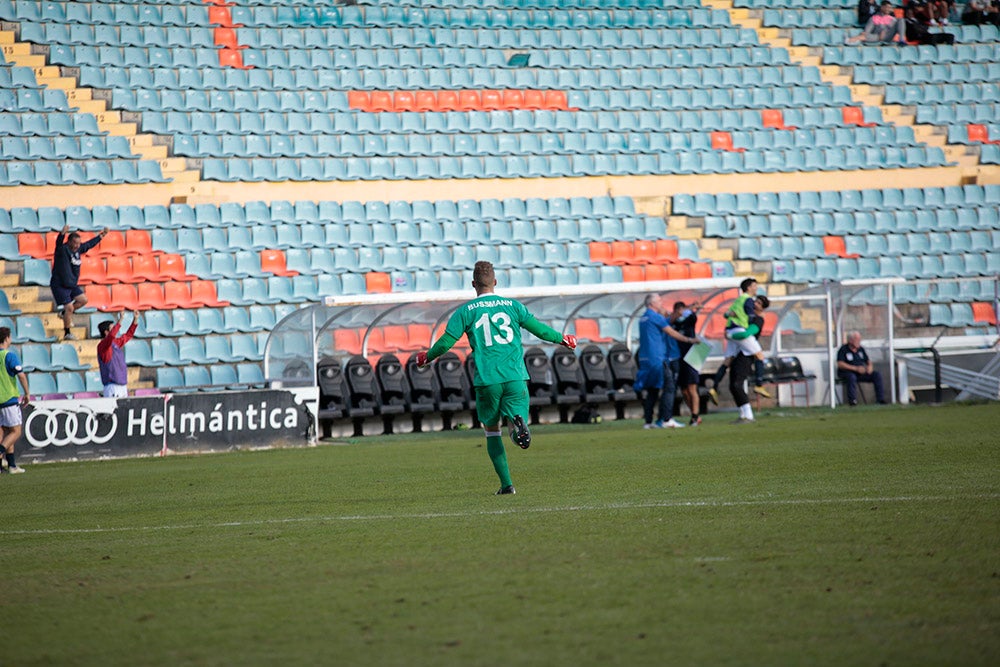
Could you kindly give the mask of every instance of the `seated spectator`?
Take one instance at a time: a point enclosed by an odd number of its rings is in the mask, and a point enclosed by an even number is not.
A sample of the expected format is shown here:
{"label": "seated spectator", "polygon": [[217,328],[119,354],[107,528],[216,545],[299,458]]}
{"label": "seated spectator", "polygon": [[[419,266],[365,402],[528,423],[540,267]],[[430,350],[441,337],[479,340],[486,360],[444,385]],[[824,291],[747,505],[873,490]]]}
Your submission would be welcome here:
{"label": "seated spectator", "polygon": [[877,13],[869,20],[861,34],[847,38],[846,43],[851,44],[860,42],[871,43],[883,43],[887,42],[902,45],[906,44],[905,31],[906,21],[895,17],[892,3],[887,0],[882,1],[878,15]]}
{"label": "seated spectator", "polygon": [[886,404],[882,378],[879,371],[874,370],[874,366],[861,343],[862,339],[860,332],[853,331],[848,334],[847,343],[840,347],[837,353],[837,377],[845,384],[846,398],[848,405],[853,406],[857,405],[859,382],[872,383],[878,404]]}
{"label": "seated spectator", "polygon": [[991,24],[1000,26],[1000,3],[989,0],[970,0],[962,14],[962,20],[963,24],[976,25]]}
{"label": "seated spectator", "polygon": [[945,32],[931,32],[929,28],[932,24],[928,23],[917,16],[915,5],[912,3],[905,9],[906,36],[907,40],[912,43],[933,45],[936,44],[954,44],[955,38],[953,34]]}
{"label": "seated spectator", "polygon": [[857,21],[858,25],[864,27],[872,17],[878,13],[879,9],[878,0],[859,0],[857,7]]}
{"label": "seated spectator", "polygon": [[948,2],[941,0],[911,0],[906,7],[908,11],[912,9],[914,17],[926,26],[943,26],[948,24],[948,18],[950,10]]}

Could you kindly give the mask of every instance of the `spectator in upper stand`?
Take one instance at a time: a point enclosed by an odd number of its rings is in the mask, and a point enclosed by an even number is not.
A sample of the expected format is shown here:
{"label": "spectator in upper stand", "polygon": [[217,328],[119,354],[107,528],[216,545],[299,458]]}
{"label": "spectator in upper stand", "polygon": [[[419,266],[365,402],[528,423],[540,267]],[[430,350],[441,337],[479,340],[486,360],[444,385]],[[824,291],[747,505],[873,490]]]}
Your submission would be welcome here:
{"label": "spectator in upper stand", "polygon": [[889,42],[901,45],[906,45],[905,32],[906,20],[895,17],[893,4],[887,0],[883,0],[880,6],[879,12],[872,17],[865,26],[861,34],[847,38],[846,43],[851,44],[862,42],[869,43],[878,43]]}
{"label": "spectator in upper stand", "polygon": [[992,24],[1000,27],[1000,3],[989,0],[970,0],[964,10],[961,17],[964,24],[975,25]]}
{"label": "spectator in upper stand", "polygon": [[935,25],[929,21],[927,12],[919,15],[918,10],[922,7],[926,9],[929,5],[920,5],[911,2],[905,9],[904,18],[906,25],[906,39],[912,43],[933,45],[938,44],[954,44],[954,35],[943,31],[931,32],[929,28]]}
{"label": "spectator in upper stand", "polygon": [[858,25],[864,27],[872,17],[878,13],[879,9],[878,0],[859,0],[857,7],[857,21]]}
{"label": "spectator in upper stand", "polygon": [[949,3],[945,0],[911,0],[906,6],[906,10],[912,10],[914,17],[925,25],[930,26],[943,26],[948,24],[948,18],[950,11]]}

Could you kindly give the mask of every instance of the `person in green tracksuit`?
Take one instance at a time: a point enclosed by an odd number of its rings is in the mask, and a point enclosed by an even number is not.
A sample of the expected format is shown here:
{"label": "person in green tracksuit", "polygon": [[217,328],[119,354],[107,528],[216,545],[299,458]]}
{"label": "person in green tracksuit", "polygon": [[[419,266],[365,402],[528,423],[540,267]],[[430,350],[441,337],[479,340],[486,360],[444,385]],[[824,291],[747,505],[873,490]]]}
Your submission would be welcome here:
{"label": "person in green tracksuit", "polygon": [[494,294],[497,283],[492,262],[480,261],[475,263],[472,284],[478,296],[461,306],[452,314],[444,332],[428,351],[417,353],[417,365],[424,366],[448,351],[464,334],[468,338],[475,364],[474,386],[476,398],[476,411],[485,432],[488,453],[501,483],[497,496],[517,493],[512,483],[501,431],[501,419],[506,417],[511,424],[510,435],[513,442],[523,449],[530,447],[531,437],[527,424],[529,406],[528,379],[521,336],[522,328],[543,340],[576,349],[576,336],[562,334],[539,321],[517,300]]}

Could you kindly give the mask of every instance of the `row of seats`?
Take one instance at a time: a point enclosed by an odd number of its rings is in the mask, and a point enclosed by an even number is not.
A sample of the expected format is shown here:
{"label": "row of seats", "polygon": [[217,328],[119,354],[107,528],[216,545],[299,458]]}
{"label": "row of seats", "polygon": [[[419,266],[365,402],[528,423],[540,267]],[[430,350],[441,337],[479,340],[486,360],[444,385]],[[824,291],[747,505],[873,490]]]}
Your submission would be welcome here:
{"label": "row of seats", "polygon": [[886,234],[915,232],[919,233],[959,231],[988,231],[1000,229],[997,206],[977,208],[939,209],[865,211],[808,212],[787,214],[706,216],[704,230],[706,237],[738,238],[764,236],[815,236],[861,234]]}
{"label": "row of seats", "polygon": [[741,238],[738,243],[738,254],[740,258],[760,260],[816,258],[837,255],[848,258],[915,255],[945,255],[967,252],[988,252],[997,247],[1000,240],[1000,230],[991,232],[979,230],[971,232],[944,232],[874,235],[820,236],[797,236]]}
{"label": "row of seats", "polygon": [[995,278],[956,279],[944,279],[915,283],[909,283],[893,286],[894,298],[897,302],[918,304],[987,301],[991,302],[995,299],[997,286]]}
{"label": "row of seats", "polygon": [[911,105],[945,103],[995,103],[1000,102],[1000,84],[993,82],[982,82],[984,83],[891,85],[886,87],[885,96],[885,104]]}
{"label": "row of seats", "polygon": [[80,85],[95,88],[111,88],[255,90],[274,89],[300,90],[313,89],[336,90],[396,90],[415,91],[503,89],[520,90],[569,90],[574,89],[751,87],[817,85],[822,83],[817,67],[785,66],[696,67],[621,69],[538,69],[441,68],[419,69],[252,69],[138,68],[84,65],[80,69]]}
{"label": "row of seats", "polygon": [[964,63],[917,65],[860,65],[853,68],[853,83],[863,83],[875,85],[905,85],[931,83],[986,82],[995,82],[1000,80],[1000,63]]}
{"label": "row of seats", "polygon": [[5,109],[0,112],[0,134],[7,136],[98,136],[108,134],[98,127],[95,114],[81,112],[77,113],[55,112],[38,113],[32,112],[13,112]]}
{"label": "row of seats", "polygon": [[634,132],[784,130],[849,127],[865,124],[882,124],[882,115],[877,107],[820,107],[748,110],[652,111],[516,111],[425,113],[291,112],[217,112],[191,111],[143,112],[141,125],[144,132],[159,134],[241,134],[246,135],[295,134],[332,135],[357,134],[425,134],[432,133],[461,134],[473,132]]}
{"label": "row of seats", "polygon": [[71,107],[65,90],[51,88],[41,89],[18,87],[0,87],[0,108],[7,112],[23,113],[28,112],[75,111],[77,107]]}
{"label": "row of seats", "polygon": [[742,152],[720,151],[688,151],[656,154],[538,155],[439,157],[257,158],[204,159],[202,173],[204,180],[255,182],[290,181],[411,180],[462,178],[528,178],[630,174],[639,175],[675,174],[750,173],[789,171],[826,171],[895,168],[917,168],[950,165],[939,147],[852,147],[834,148],[754,150]]}
{"label": "row of seats", "polygon": [[159,162],[137,159],[116,159],[111,160],[61,161],[28,161],[4,163],[0,161],[0,185],[5,186],[28,185],[74,185],[168,182],[172,180],[163,176]]}
{"label": "row of seats", "polygon": [[[237,53],[243,66],[270,69],[408,69],[460,68],[481,67],[495,69],[518,68],[510,62],[509,49],[451,48],[430,48],[353,50],[345,49],[229,49],[166,47],[130,47],[50,44],[49,61],[55,65],[77,67],[86,65],[155,68],[220,68],[220,54],[230,51]],[[705,48],[536,50],[529,55],[532,67],[556,69],[623,69],[745,66],[774,66],[791,64],[787,49],[781,47],[745,46],[733,47],[709,46]]]}
{"label": "row of seats", "polygon": [[123,136],[99,136],[83,135],[81,136],[61,136],[3,137],[0,141],[0,160],[58,160],[69,159],[76,160],[121,158],[126,159],[138,159],[133,154],[127,138]]}
{"label": "row of seats", "polygon": [[343,48],[404,48],[441,46],[483,48],[527,49],[654,48],[692,47],[701,44],[716,46],[747,46],[759,44],[755,30],[737,27],[688,28],[596,29],[459,29],[429,27],[395,28],[296,29],[263,26],[233,28],[230,47],[271,48]]}
{"label": "row of seats", "polygon": [[[229,228],[229,235],[241,233],[231,227],[254,227],[253,234],[265,234],[259,227],[284,224],[305,225],[324,223],[320,230],[335,229],[341,223],[403,223],[396,230],[404,230],[407,223],[489,222],[502,220],[519,224],[532,224],[531,229],[546,230],[545,221],[561,224],[573,220],[590,219],[582,233],[589,240],[603,239],[602,235],[586,236],[594,225],[611,224],[597,221],[606,218],[632,218],[636,216],[634,201],[629,197],[604,195],[594,197],[512,198],[495,198],[450,200],[330,201],[249,201],[244,203],[147,205],[143,207],[127,205],[116,207],[105,205],[91,208],[80,206],[0,209],[0,232],[9,233],[59,231],[65,224],[76,230],[122,229],[125,235],[109,234],[93,252],[101,252],[101,248],[114,248],[113,252],[131,254],[127,248],[134,246],[139,254],[150,251],[148,234],[141,230],[219,227]],[[177,236],[173,235],[173,245],[157,244],[158,249],[168,252],[177,247]],[[50,256],[54,241],[54,236],[45,238],[43,245]],[[612,234],[634,234],[627,230],[608,228]],[[636,234],[634,238],[659,235],[651,232]],[[493,230],[499,240],[504,238],[501,228]],[[276,247],[270,242],[261,247]]]}
{"label": "row of seats", "polygon": [[826,281],[841,281],[851,279],[870,279],[888,276],[901,277],[909,279],[990,276],[1000,274],[1000,252],[968,253],[957,255],[936,255],[864,258],[831,258],[776,260],[772,261],[772,280],[778,282],[803,283],[820,283]]}
{"label": "row of seats", "polygon": [[759,44],[755,31],[736,27],[698,28],[593,29],[460,29],[426,27],[412,28],[349,28],[345,29],[260,27],[213,27],[192,25],[185,27],[146,25],[92,25],[76,23],[49,23],[25,21],[20,24],[20,36],[23,41],[69,45],[145,46],[154,44],[185,48],[277,48],[334,49],[346,47],[360,49],[441,47],[540,49],[681,48],[695,47],[700,44],[716,46],[746,46]]}
{"label": "row of seats", "polygon": [[957,144],[965,144],[1000,143],[1000,123],[992,123],[990,124],[974,124],[952,125],[948,127],[948,143]]}
{"label": "row of seats", "polygon": [[944,125],[972,122],[979,123],[993,122],[1000,117],[1000,103],[951,103],[949,104],[921,104],[916,106],[916,123],[921,124]]}
{"label": "row of seats", "polygon": [[673,214],[700,217],[711,215],[738,215],[810,212],[841,212],[845,211],[953,208],[964,206],[1000,205],[1000,185],[989,184],[922,188],[876,188],[857,190],[835,190],[791,192],[700,193],[696,195],[676,194],[673,199]]}
{"label": "row of seats", "polygon": [[[84,372],[65,371],[53,372],[33,372],[30,381],[33,396],[42,400],[95,398],[101,395],[103,388],[99,372],[94,369]],[[260,363],[240,363],[233,365],[213,365],[210,369],[200,366],[191,368],[187,373],[187,379],[201,383],[204,379],[200,370],[194,372],[194,368],[203,369],[208,375],[208,380],[216,389],[223,388],[235,389],[262,388],[266,385]],[[159,389],[136,389],[131,393],[135,396],[147,396],[160,394]],[[176,377],[171,371],[182,373],[182,369],[168,368],[160,370],[166,371],[165,376],[172,384],[163,387],[172,386],[176,383]]]}
{"label": "row of seats", "polygon": [[[547,91],[538,97],[541,108],[553,111],[568,110],[578,111],[616,110],[629,111],[696,109],[728,109],[786,107],[821,107],[854,105],[849,88],[842,86],[819,85],[778,87],[689,89],[610,89]],[[377,111],[416,111],[416,94],[412,104],[401,102],[401,108],[396,107],[390,94],[377,108],[365,91],[325,91],[212,90],[128,89],[114,88],[112,92],[112,107],[135,111],[258,111],[265,112],[320,111],[332,112],[354,110]],[[426,111],[503,111],[500,107],[489,109],[477,91],[438,91],[436,106]],[[955,84],[955,91],[969,89],[967,100],[1000,101],[996,84]],[[431,106],[428,100],[423,106]]]}
{"label": "row of seats", "polygon": [[929,318],[928,325],[933,326],[942,326],[959,328],[964,327],[984,327],[997,325],[997,314],[992,303],[977,302],[973,303],[960,303],[944,304],[930,304],[929,309]]}
{"label": "row of seats", "polygon": [[[295,306],[287,304],[276,305],[228,306],[220,308],[204,307],[195,309],[149,310],[143,313],[135,332],[136,338],[180,337],[185,336],[205,336],[213,334],[253,334],[270,332],[278,322],[295,310]],[[108,319],[108,315],[104,313],[93,313],[90,317],[90,337],[99,337],[98,328],[99,323]],[[49,342],[51,341],[31,339],[35,342]]]}
{"label": "row of seats", "polygon": [[733,6],[739,8],[761,9],[772,8],[804,9],[808,8],[821,8],[832,9],[853,7],[857,4],[851,0],[734,0]]}
{"label": "row of seats", "polygon": [[849,9],[837,9],[824,7],[822,8],[796,9],[792,8],[764,8],[762,14],[762,25],[766,27],[779,27],[783,28],[798,27],[826,27],[849,26],[853,27],[857,21],[857,13]]}
{"label": "row of seats", "polygon": [[[846,38],[856,36],[860,31],[861,27],[847,27],[850,23],[840,23],[841,28],[792,28],[791,33],[792,44],[797,46],[821,47],[843,45]],[[933,30],[932,34],[938,32],[953,35],[957,43],[965,44],[984,43],[989,43],[997,41],[1000,34],[995,26],[989,25],[978,26],[974,25],[955,25]]]}
{"label": "row of seats", "polygon": [[828,46],[823,48],[822,60],[825,64],[846,66],[863,65],[960,63],[990,63],[1000,61],[1000,43],[987,44],[921,45],[909,48],[902,48],[895,46]]}
{"label": "row of seats", "polygon": [[[350,135],[234,135],[230,134],[174,135],[172,149],[173,155],[199,158],[210,157],[356,157],[375,156],[398,157],[529,155],[632,154],[658,154],[671,151],[709,151],[717,148],[716,135],[736,149],[758,150],[851,147],[903,147],[917,145],[912,127],[879,127],[800,130],[794,132],[762,131],[723,133],[638,132],[632,133],[501,133]],[[7,153],[13,159],[35,159],[24,149]],[[968,143],[968,138],[959,142],[948,135],[951,143]]]}
{"label": "row of seats", "polygon": [[[182,3],[161,3],[154,0],[142,3],[72,2],[56,2],[32,0],[0,0],[0,17],[7,20],[94,23],[116,25],[206,25],[226,17],[226,23],[273,25],[298,25],[305,23],[324,25],[335,20],[333,15],[313,13],[313,7],[303,7],[297,12],[292,1],[252,2],[247,4],[259,6],[221,5],[210,7]],[[644,8],[657,9],[692,7],[702,7],[698,0],[618,0],[597,2],[593,0],[537,0],[512,2],[495,0],[475,3],[443,0],[436,0],[433,4],[423,3],[394,2],[392,6],[447,7],[514,9],[610,9]],[[319,1],[311,5],[335,7],[342,3]]]}

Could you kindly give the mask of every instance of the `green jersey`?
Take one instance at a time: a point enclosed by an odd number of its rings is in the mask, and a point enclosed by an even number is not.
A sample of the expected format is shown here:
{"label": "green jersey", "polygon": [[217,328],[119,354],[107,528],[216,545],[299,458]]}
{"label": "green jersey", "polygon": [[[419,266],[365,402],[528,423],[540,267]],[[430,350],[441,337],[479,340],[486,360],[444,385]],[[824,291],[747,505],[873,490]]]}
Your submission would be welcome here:
{"label": "green jersey", "polygon": [[428,359],[433,360],[451,348],[463,334],[467,336],[472,351],[475,364],[474,386],[483,386],[518,380],[525,381],[529,378],[523,358],[521,327],[542,339],[554,343],[562,342],[562,334],[537,320],[520,301],[490,293],[482,295],[463,305],[450,317],[444,334],[432,347],[428,354]]}
{"label": "green jersey", "polygon": [[740,327],[745,329],[749,324],[749,316],[746,305],[747,300],[752,298],[748,293],[741,293],[725,313],[727,321],[726,328]]}

